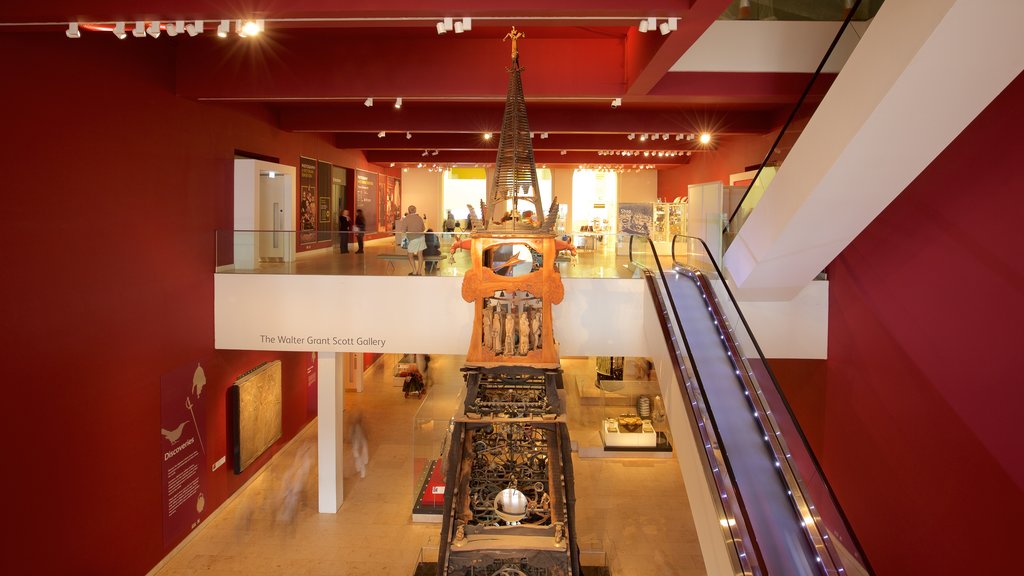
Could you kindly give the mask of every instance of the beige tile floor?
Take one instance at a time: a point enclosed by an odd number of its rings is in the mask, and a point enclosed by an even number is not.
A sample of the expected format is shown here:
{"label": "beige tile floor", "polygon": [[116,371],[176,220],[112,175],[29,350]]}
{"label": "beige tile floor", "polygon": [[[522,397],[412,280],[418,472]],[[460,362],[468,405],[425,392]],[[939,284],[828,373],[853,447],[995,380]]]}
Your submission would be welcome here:
{"label": "beige tile floor", "polygon": [[[289,263],[273,262],[260,263],[254,270],[237,270],[230,266],[220,266],[219,272],[226,273],[344,275],[390,275],[405,276],[412,270],[407,260],[389,261],[381,259],[381,255],[405,255],[406,253],[395,245],[393,237],[366,241],[364,254],[340,253],[336,247],[297,254],[295,260]],[[616,246],[616,236],[606,234],[599,243],[590,236],[587,242],[579,242],[584,246],[578,251],[574,263],[560,265],[560,270],[565,277],[591,278],[627,278],[633,276],[633,271],[629,266],[629,256]],[[451,243],[446,237],[442,242],[442,254],[446,257],[440,264],[438,275],[447,276],[460,276],[471,266],[468,252],[460,251],[455,254],[454,263],[447,259]],[[670,265],[667,259],[663,259],[663,265]],[[667,248],[660,247],[659,251],[668,252]]]}
{"label": "beige tile floor", "polygon": [[[317,513],[316,428],[315,420],[267,465],[264,471],[220,510],[154,574],[158,576],[210,575],[411,575],[424,549],[436,548],[441,525],[411,522],[411,509],[416,484],[413,477],[413,426],[422,401],[414,398],[405,399],[390,377],[396,356],[386,356],[367,371],[364,392],[345,391],[345,413],[362,412],[371,452],[366,478],[355,473],[348,444],[346,450],[344,503],[337,515]],[[579,539],[583,551],[604,551],[611,574],[696,576],[706,573],[676,459],[580,459],[574,453]],[[456,402],[461,380],[458,370],[463,357],[434,356],[430,365],[427,399],[431,411]],[[584,412],[602,409],[580,405],[571,386],[566,386],[571,435]],[[562,363],[568,377],[586,376],[594,360],[566,358]]]}

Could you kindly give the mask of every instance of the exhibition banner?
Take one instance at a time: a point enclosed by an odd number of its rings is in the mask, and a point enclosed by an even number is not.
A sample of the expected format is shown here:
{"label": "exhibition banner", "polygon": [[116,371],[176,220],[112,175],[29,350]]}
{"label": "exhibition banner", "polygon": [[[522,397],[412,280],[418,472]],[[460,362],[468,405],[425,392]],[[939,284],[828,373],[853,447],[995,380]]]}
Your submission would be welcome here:
{"label": "exhibition banner", "polygon": [[386,177],[387,184],[386,193],[380,195],[379,210],[378,214],[380,214],[377,231],[382,232],[389,232],[394,229],[396,221],[402,217],[401,204],[401,182],[398,178]]}
{"label": "exhibition banner", "polygon": [[618,219],[619,233],[649,236],[651,231],[650,229],[653,218],[653,208],[652,204],[634,203],[623,203],[618,205]]}
{"label": "exhibition banner", "polygon": [[317,242],[317,213],[318,209],[317,198],[317,162],[313,159],[300,157],[299,176],[299,209],[298,238],[299,244],[310,244]]}
{"label": "exhibition banner", "polygon": [[205,427],[204,390],[206,386],[206,374],[201,362],[185,366],[161,377],[160,454],[162,465],[161,475],[164,546],[171,549],[208,516],[206,497],[208,489],[208,470],[205,441]]}
{"label": "exhibition banner", "polygon": [[355,209],[362,209],[366,222],[366,232],[378,231],[378,215],[377,211],[378,205],[378,175],[374,173],[368,172],[361,170],[355,170]]}

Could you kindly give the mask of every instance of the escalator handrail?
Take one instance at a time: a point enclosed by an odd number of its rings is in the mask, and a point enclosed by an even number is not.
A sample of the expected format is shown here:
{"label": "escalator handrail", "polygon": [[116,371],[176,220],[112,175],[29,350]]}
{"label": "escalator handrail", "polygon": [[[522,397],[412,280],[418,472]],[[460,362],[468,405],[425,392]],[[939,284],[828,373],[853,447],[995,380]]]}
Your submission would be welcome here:
{"label": "escalator handrail", "polygon": [[[733,534],[733,545],[737,552],[736,561],[740,563],[744,574],[761,574],[764,561],[755,536],[749,529],[750,524],[742,497],[734,482],[735,475],[727,453],[721,443],[721,434],[713,415],[706,407],[704,400],[708,396],[695,363],[691,368],[701,398],[690,402],[690,412],[693,416],[691,423],[697,436],[701,437],[706,467],[704,472],[711,475],[716,486],[716,508],[723,513],[726,505],[719,496],[723,491],[732,496],[730,509],[737,526],[723,526]],[[654,274],[648,267],[634,259],[633,242],[637,236],[631,235],[629,243],[629,261],[643,271],[656,306],[664,307],[657,296]],[[688,380],[685,376],[676,351],[673,355],[672,364],[680,391],[685,399],[690,397],[686,384]],[[683,331],[678,311],[672,298],[668,295],[666,299],[676,322],[686,355],[693,358],[689,343]],[[647,243],[656,266],[665,294],[671,295],[655,246],[649,237],[642,237]],[[663,315],[659,313],[659,321],[666,340],[670,340],[671,330]],[[707,446],[716,444],[720,447],[722,461],[719,466]],[[698,417],[708,423],[701,432]],[[715,471],[723,468],[727,471],[725,475]],[[709,426],[714,438],[707,436]],[[745,552],[740,551],[740,547],[747,547]]]}
{"label": "escalator handrail", "polygon": [[775,140],[762,161],[750,183],[727,221],[724,232],[729,229],[740,210],[745,200],[756,183],[764,168],[769,164],[777,148],[807,97],[812,87],[820,76],[823,69],[852,19],[859,8],[862,0],[856,0],[843,22],[812,76],[779,132]]}
{"label": "escalator handrail", "polygon": [[737,314],[775,390],[801,442],[805,448],[814,472],[820,480],[826,491],[831,504],[843,524],[842,528],[849,537],[856,548],[857,558],[869,572],[874,573],[862,546],[851,527],[849,520],[839,502],[831,485],[809,443],[785,395],[781,393],[781,389],[775,376],[755,336],[726,280],[724,275],[718,264],[712,256],[709,247],[703,239],[696,237],[684,235],[675,235],[672,240],[671,247],[671,254],[673,263],[679,262],[676,256],[676,241],[680,239],[699,242],[719,278],[728,298]]}

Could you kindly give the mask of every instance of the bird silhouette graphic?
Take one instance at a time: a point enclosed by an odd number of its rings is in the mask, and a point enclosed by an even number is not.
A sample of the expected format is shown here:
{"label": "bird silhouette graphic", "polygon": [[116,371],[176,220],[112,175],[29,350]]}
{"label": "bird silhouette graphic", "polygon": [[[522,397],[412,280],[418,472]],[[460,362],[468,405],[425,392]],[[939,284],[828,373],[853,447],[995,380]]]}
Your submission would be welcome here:
{"label": "bird silhouette graphic", "polygon": [[172,445],[177,443],[182,433],[184,427],[187,423],[187,421],[183,421],[178,427],[172,430],[168,430],[161,428],[161,433]]}

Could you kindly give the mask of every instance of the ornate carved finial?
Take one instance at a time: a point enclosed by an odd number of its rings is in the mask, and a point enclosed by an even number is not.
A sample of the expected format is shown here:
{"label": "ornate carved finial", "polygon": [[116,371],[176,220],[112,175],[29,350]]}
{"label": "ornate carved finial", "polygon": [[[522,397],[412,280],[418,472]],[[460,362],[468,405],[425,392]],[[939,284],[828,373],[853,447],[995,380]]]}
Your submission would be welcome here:
{"label": "ornate carved finial", "polygon": [[518,53],[517,42],[519,38],[525,37],[525,34],[516,30],[517,29],[513,26],[511,31],[503,39],[503,43],[505,39],[511,39],[511,53],[513,61],[518,59]]}

